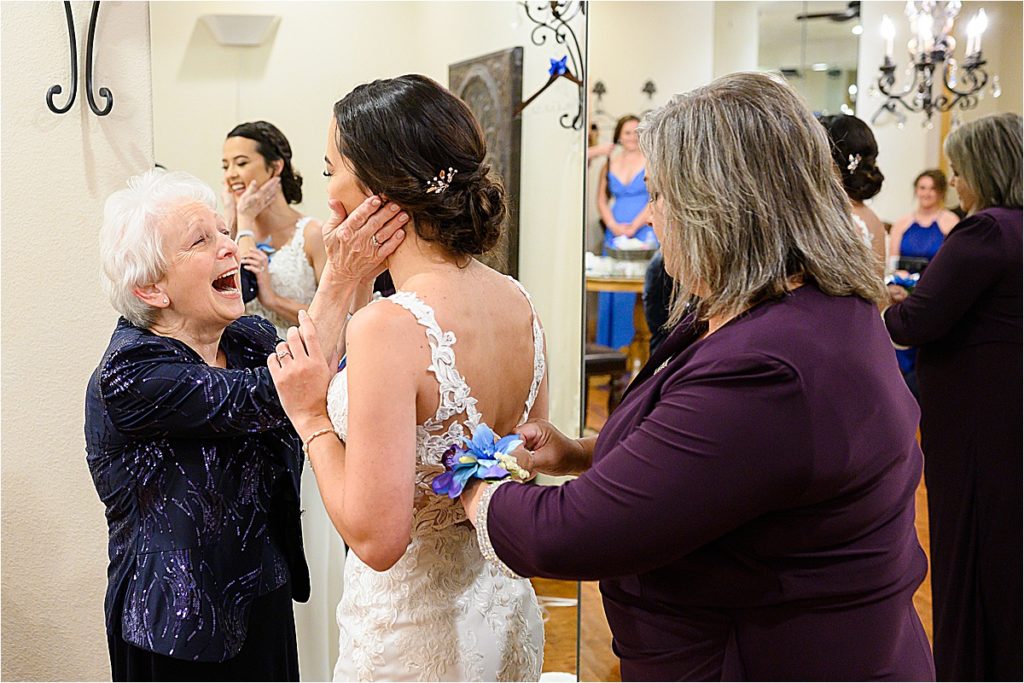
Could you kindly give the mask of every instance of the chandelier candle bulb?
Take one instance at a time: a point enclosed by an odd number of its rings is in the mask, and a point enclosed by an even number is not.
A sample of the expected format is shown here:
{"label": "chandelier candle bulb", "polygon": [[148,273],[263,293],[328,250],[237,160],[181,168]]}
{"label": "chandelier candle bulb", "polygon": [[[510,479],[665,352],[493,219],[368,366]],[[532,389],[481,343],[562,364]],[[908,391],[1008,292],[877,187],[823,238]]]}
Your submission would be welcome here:
{"label": "chandelier candle bulb", "polygon": [[976,16],[977,23],[976,27],[975,48],[976,53],[980,53],[982,49],[981,45],[982,37],[987,27],[988,23],[987,16],[984,9],[981,9]]}
{"label": "chandelier candle bulb", "polygon": [[917,49],[918,53],[924,55],[931,52],[932,48],[931,17],[923,14],[918,16],[917,29]]}
{"label": "chandelier candle bulb", "polygon": [[894,51],[895,26],[891,20],[887,15],[883,15],[881,23],[880,33],[885,40],[886,49],[885,53],[886,59],[891,61],[893,59]]}

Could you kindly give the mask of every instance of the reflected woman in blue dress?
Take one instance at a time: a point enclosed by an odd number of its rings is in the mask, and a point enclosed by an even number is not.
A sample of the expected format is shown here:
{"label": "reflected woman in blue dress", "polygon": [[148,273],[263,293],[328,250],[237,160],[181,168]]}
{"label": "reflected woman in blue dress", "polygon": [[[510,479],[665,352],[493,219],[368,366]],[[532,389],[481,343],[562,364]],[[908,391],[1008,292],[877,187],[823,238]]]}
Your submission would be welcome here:
{"label": "reflected woman in blue dress", "polygon": [[[625,239],[632,238],[647,242],[653,249],[659,245],[649,221],[649,197],[645,180],[645,160],[640,150],[636,130],[639,120],[636,116],[628,115],[619,119],[614,130],[613,141],[622,151],[618,154],[610,157],[601,178],[598,195],[598,211],[605,228],[604,250],[617,247]],[[614,348],[628,345],[634,337],[633,313],[637,294],[601,292],[599,296],[596,338],[597,343]]]}
{"label": "reflected woman in blue dress", "polygon": [[[959,216],[945,208],[947,178],[940,169],[930,169],[919,174],[914,183],[915,196],[918,204],[915,210],[895,222],[890,232],[890,249],[889,268],[902,275],[921,274],[942,245],[946,236],[959,221]],[[896,353],[901,372],[915,397],[919,396],[916,369],[916,347],[896,349]]]}

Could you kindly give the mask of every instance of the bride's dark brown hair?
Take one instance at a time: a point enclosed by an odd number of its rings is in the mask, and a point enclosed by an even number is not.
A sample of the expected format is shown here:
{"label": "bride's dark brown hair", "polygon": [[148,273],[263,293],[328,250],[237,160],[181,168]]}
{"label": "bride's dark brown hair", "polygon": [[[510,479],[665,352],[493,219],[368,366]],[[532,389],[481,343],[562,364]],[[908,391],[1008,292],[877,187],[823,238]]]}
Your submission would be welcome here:
{"label": "bride's dark brown hair", "polygon": [[[507,213],[504,189],[485,161],[486,145],[480,126],[466,104],[436,82],[422,75],[406,75],[396,78],[379,80],[358,86],[333,106],[337,128],[337,148],[365,189],[394,201],[413,217],[417,234],[422,239],[440,244],[456,255],[480,255],[497,245]],[[450,177],[450,184],[443,192],[427,193],[428,185],[443,170],[447,175],[449,167],[457,171]]]}

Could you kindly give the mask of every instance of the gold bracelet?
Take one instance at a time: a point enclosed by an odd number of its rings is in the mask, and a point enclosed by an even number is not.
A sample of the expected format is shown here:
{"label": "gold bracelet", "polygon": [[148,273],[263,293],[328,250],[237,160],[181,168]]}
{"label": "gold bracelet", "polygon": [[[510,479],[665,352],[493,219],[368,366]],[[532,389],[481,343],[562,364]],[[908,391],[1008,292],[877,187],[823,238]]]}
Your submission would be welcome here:
{"label": "gold bracelet", "polygon": [[302,450],[305,458],[309,459],[309,446],[316,438],[325,434],[331,433],[335,432],[331,426],[326,428],[323,428],[316,431],[305,440],[302,445]]}

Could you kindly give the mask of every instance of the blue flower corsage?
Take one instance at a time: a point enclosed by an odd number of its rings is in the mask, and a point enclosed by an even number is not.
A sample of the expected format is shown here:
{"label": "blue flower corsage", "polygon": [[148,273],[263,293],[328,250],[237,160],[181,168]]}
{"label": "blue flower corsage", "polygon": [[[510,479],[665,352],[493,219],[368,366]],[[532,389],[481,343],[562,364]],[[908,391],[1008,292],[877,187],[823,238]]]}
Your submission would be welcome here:
{"label": "blue flower corsage", "polygon": [[265,242],[257,242],[256,248],[266,254],[269,262],[276,251],[275,247]]}
{"label": "blue flower corsage", "polygon": [[918,282],[920,275],[919,273],[913,273],[904,277],[896,274],[890,275],[885,284],[891,284],[899,286],[909,290],[914,288]]}
{"label": "blue flower corsage", "polygon": [[568,56],[567,55],[558,60],[551,58],[549,59],[550,63],[549,72],[549,76],[557,76],[566,74],[568,72],[567,61]]}
{"label": "blue flower corsage", "polygon": [[476,479],[491,481],[500,480],[512,476],[524,481],[529,478],[529,473],[520,467],[512,452],[523,442],[517,435],[509,435],[498,439],[492,430],[485,424],[480,424],[473,432],[472,439],[463,437],[464,446],[453,444],[445,453],[443,461],[445,472],[437,476],[432,482],[431,487],[435,494],[455,499],[461,494],[469,480]]}

